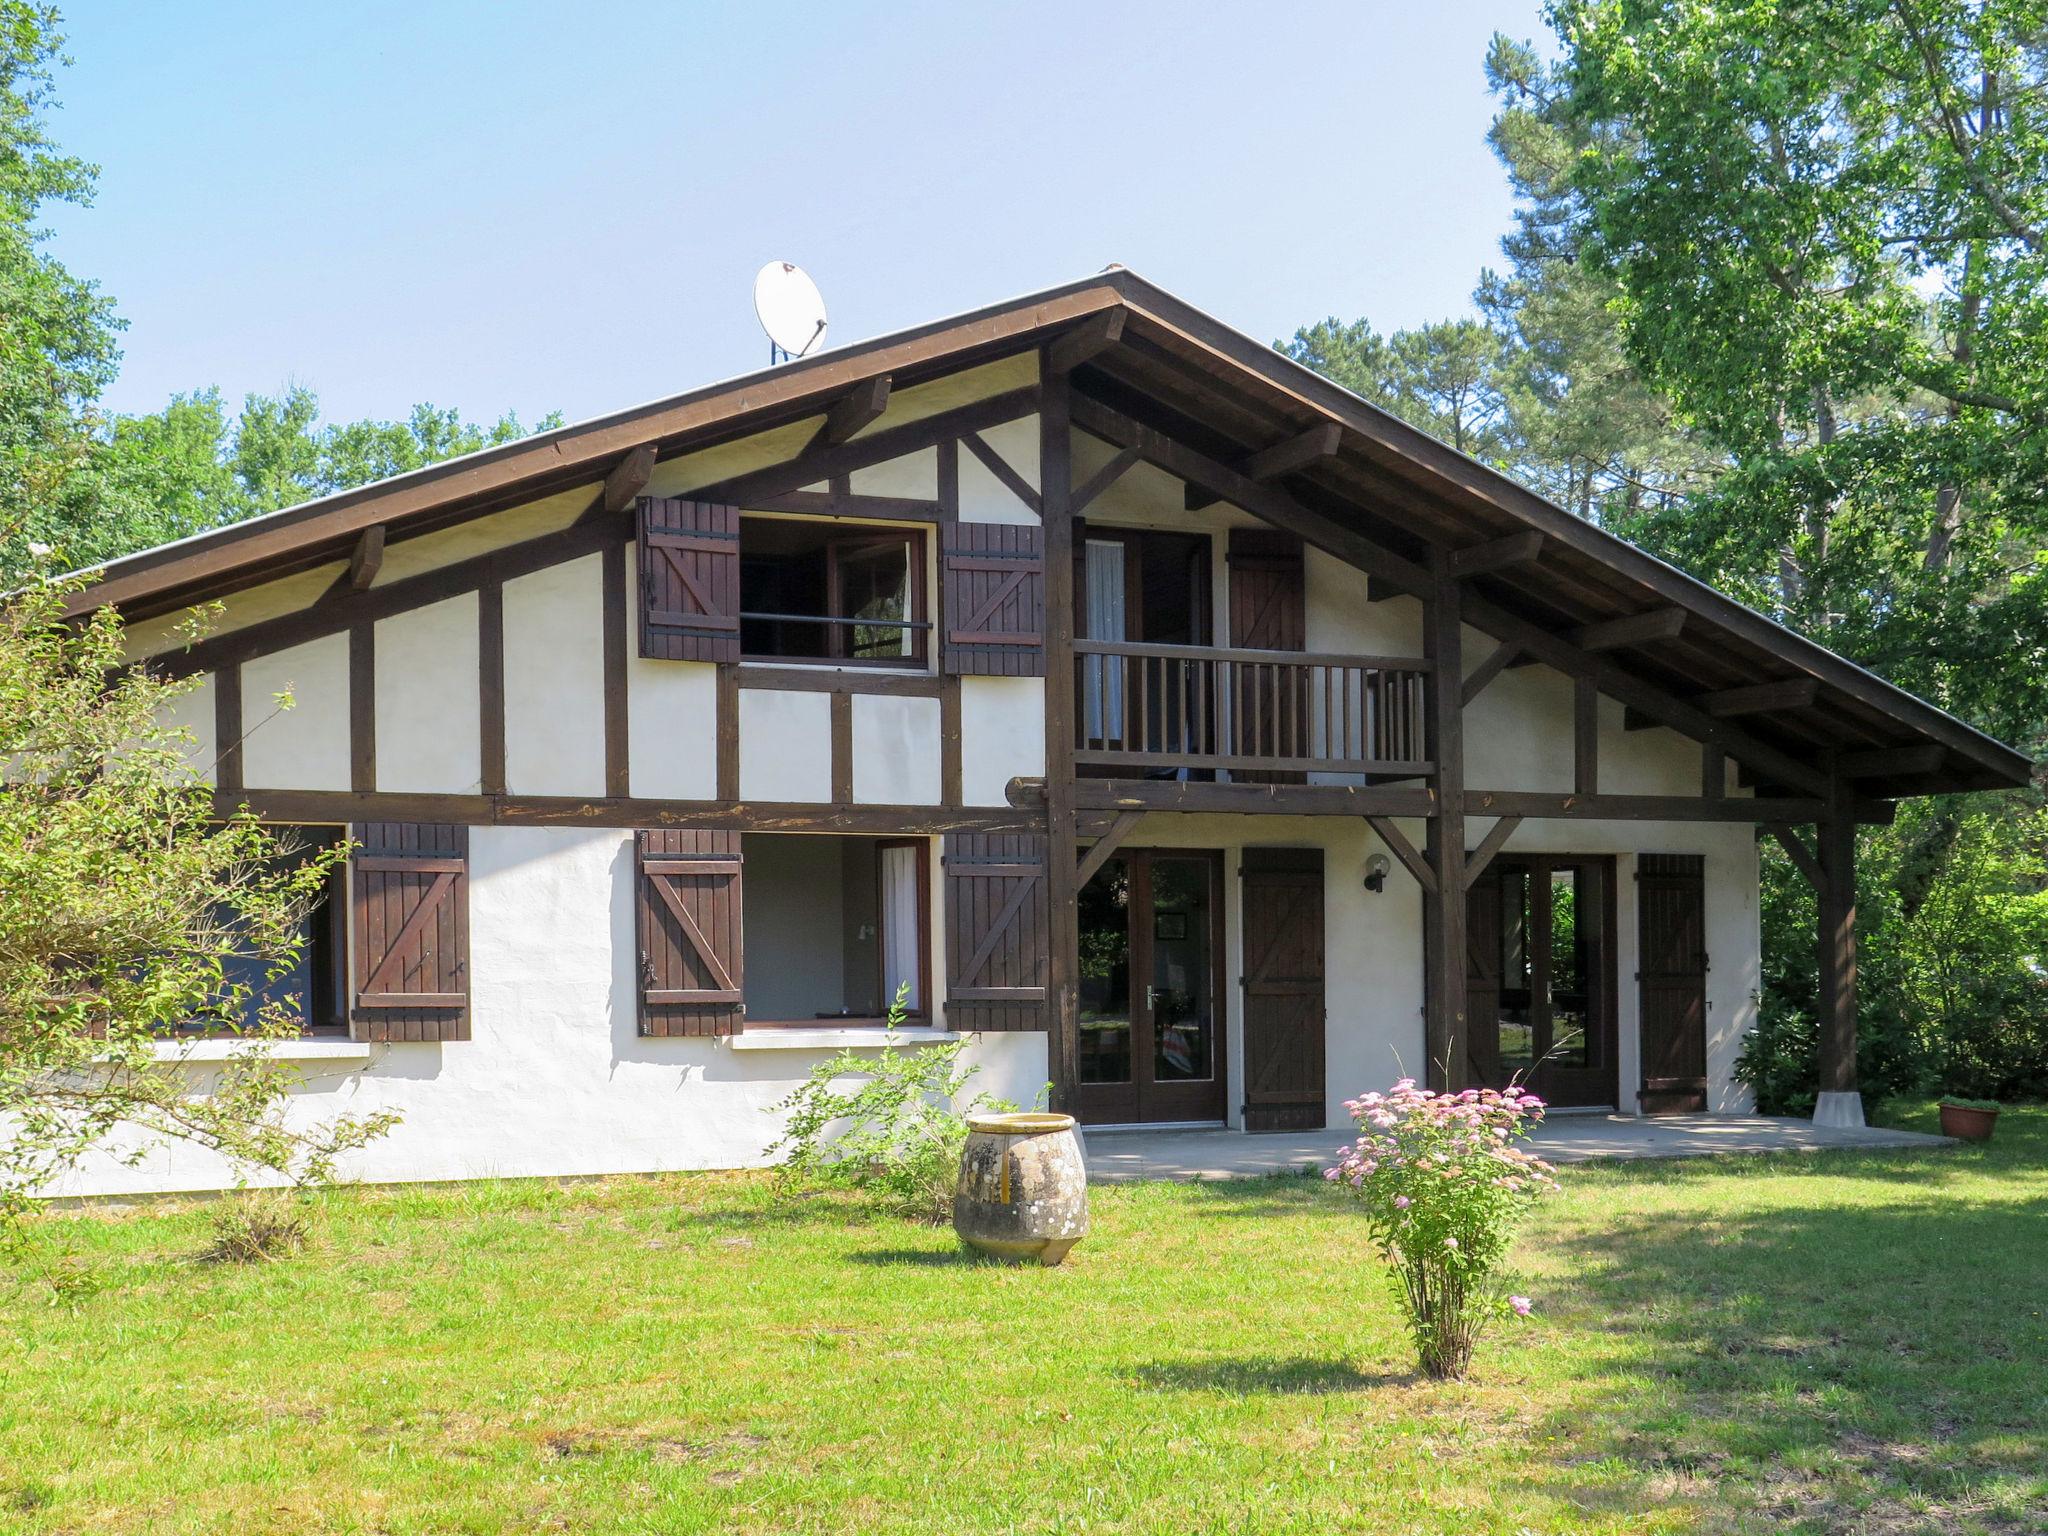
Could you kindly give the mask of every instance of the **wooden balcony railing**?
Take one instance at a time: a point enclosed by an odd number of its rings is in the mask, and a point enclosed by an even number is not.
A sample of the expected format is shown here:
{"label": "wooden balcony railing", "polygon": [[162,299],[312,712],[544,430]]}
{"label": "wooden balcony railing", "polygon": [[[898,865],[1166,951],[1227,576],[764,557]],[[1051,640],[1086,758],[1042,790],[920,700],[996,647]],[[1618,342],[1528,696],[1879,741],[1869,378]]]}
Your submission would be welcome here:
{"label": "wooden balcony railing", "polygon": [[1138,773],[1159,769],[1221,770],[1230,773],[1323,771],[1388,779],[1430,773],[1424,742],[1424,708],[1431,663],[1420,659],[1076,640],[1076,764],[1125,768]]}

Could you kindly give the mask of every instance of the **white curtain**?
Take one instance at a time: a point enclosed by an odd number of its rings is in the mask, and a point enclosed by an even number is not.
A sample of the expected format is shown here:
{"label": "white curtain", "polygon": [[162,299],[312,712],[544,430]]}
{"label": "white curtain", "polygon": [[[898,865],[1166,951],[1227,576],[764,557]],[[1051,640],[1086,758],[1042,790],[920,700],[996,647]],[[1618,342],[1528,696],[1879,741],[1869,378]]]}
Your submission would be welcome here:
{"label": "white curtain", "polygon": [[[1120,642],[1128,638],[1125,577],[1125,547],[1121,541],[1086,541],[1084,559],[1086,630],[1087,639]],[[1088,740],[1099,742],[1123,737],[1124,657],[1090,657],[1083,670],[1084,718]]]}
{"label": "white curtain", "polygon": [[919,912],[924,893],[920,890],[918,849],[914,846],[894,845],[881,848],[881,930],[885,1009],[894,1002],[899,986],[909,985],[904,999],[908,1011],[923,1011]]}

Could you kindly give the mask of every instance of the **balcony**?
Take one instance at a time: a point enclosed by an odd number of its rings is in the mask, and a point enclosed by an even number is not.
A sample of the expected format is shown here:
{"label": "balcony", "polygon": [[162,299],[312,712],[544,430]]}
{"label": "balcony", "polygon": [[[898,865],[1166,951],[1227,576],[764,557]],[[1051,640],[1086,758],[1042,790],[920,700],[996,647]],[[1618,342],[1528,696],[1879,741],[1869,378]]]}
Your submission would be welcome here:
{"label": "balcony", "polygon": [[1429,661],[1419,659],[1081,640],[1073,642],[1077,674],[1075,763],[1139,778],[1184,770],[1237,778],[1323,774],[1361,777],[1368,783],[1417,777],[1433,771],[1426,756],[1424,718]]}

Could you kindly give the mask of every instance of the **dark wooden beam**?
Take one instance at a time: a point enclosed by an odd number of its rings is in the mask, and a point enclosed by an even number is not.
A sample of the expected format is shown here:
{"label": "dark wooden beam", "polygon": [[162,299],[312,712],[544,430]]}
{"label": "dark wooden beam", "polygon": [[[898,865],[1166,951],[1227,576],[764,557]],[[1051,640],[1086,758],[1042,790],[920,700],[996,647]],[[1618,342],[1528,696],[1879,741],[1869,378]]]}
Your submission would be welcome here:
{"label": "dark wooden beam", "polygon": [[1649,641],[1673,639],[1682,631],[1686,618],[1686,610],[1675,607],[1666,607],[1584,626],[1572,637],[1578,648],[1589,653],[1597,653],[1640,645]]}
{"label": "dark wooden beam", "polygon": [[1045,350],[1044,373],[1048,376],[1067,374],[1118,342],[1121,338],[1128,311],[1121,306],[1100,312],[1068,330]]}
{"label": "dark wooden beam", "polygon": [[350,561],[347,578],[349,587],[358,592],[366,590],[372,585],[381,567],[385,548],[386,524],[374,524],[363,530],[358,539]]}
{"label": "dark wooden beam", "polygon": [[1450,679],[1462,679],[1463,589],[1451,571],[1448,553],[1439,549],[1432,554],[1433,592],[1424,610],[1424,655],[1436,668],[1425,693],[1425,750],[1435,767],[1432,786],[1438,794],[1439,814],[1427,823],[1426,854],[1437,879],[1436,888],[1427,893],[1424,912],[1425,1004],[1425,1042],[1429,1079],[1445,1092],[1464,1089],[1469,1066],[1464,741],[1460,690],[1449,685]]}
{"label": "dark wooden beam", "polygon": [[883,428],[846,444],[804,449],[793,458],[686,492],[694,499],[752,506],[756,498],[786,494],[931,447],[963,438],[967,434],[1029,416],[1037,407],[1039,390],[1034,384],[899,426]]}
{"label": "dark wooden beam", "polygon": [[1461,578],[1483,574],[1536,561],[1545,542],[1541,532],[1531,530],[1455,551],[1450,558],[1452,573]]}
{"label": "dark wooden beam", "polygon": [[645,490],[657,461],[657,446],[652,443],[644,443],[631,450],[609,471],[604,480],[600,501],[603,510],[610,513],[623,512]]}
{"label": "dark wooden beam", "polygon": [[[1007,490],[1035,514],[1043,517],[1043,491],[1033,489],[1018,471],[976,432],[963,433],[960,441]],[[1044,478],[1043,467],[1041,463],[1041,485]]]}
{"label": "dark wooden beam", "polygon": [[274,822],[346,824],[367,821],[455,822],[473,825],[517,825],[631,827],[701,827],[763,831],[928,835],[952,831],[1033,832],[1043,829],[1043,814],[1003,808],[908,805],[835,806],[729,800],[687,801],[652,799],[327,791],[221,790],[214,795],[215,806],[224,814],[244,804]]}
{"label": "dark wooden beam", "polygon": [[[1078,810],[1112,812],[1137,811],[1200,814],[1381,815],[1420,819],[1435,815],[1435,796],[1426,789],[1371,786],[1255,784],[1086,779],[1077,781],[1073,792]],[[1036,810],[1045,806],[1045,780],[1037,777],[1011,779],[1006,793],[1009,805]]]}
{"label": "dark wooden beam", "polygon": [[[506,720],[503,588],[500,582],[486,581],[478,590],[479,644],[479,708],[480,788],[485,795],[503,795],[506,791]],[[609,769],[611,705],[607,699],[607,765]],[[606,657],[608,684],[610,662]],[[623,552],[623,544],[612,546]]]}
{"label": "dark wooden beam", "polygon": [[1598,691],[1592,679],[1582,675],[1574,680],[1574,793],[1583,796],[1596,796],[1598,792],[1599,768]]}
{"label": "dark wooden beam", "polygon": [[1524,820],[1521,816],[1506,815],[1498,819],[1477,848],[1467,857],[1465,869],[1465,887],[1469,891],[1508,839]]}
{"label": "dark wooden beam", "polygon": [[1411,874],[1427,896],[1436,894],[1438,883],[1438,873],[1427,858],[1389,818],[1378,815],[1368,815],[1365,819],[1382,841]]}
{"label": "dark wooden beam", "polygon": [[1937,743],[1906,747],[1858,751],[1841,754],[1836,761],[1837,770],[1847,779],[1875,779],[1931,773],[1941,769],[1946,759],[1946,750]]}
{"label": "dark wooden beam", "polygon": [[377,786],[376,683],[375,621],[365,618],[349,626],[349,728],[351,763],[350,785],[352,791],[360,793],[374,792]]}
{"label": "dark wooden beam", "polygon": [[[1583,795],[1538,791],[1467,789],[1464,800],[1467,815],[1518,815],[1530,819],[1697,822],[1767,824],[1811,824],[1827,814],[1828,802],[1820,797],[1766,797],[1713,799],[1705,796],[1618,794],[1612,795]],[[1889,822],[1891,809],[1883,802],[1858,802],[1854,809],[1859,822]]]}
{"label": "dark wooden beam", "polygon": [[604,754],[607,798],[630,798],[630,723],[628,713],[629,627],[626,546],[615,542],[604,547],[600,562],[602,585],[601,618]]}
{"label": "dark wooden beam", "polygon": [[239,793],[243,786],[244,760],[243,746],[244,734],[242,683],[240,665],[230,665],[217,673],[212,682],[215,747],[214,777],[218,790],[224,793]]}
{"label": "dark wooden beam", "polygon": [[[1857,904],[1855,863],[1857,822],[1849,809],[1849,786],[1838,778],[1828,812],[1816,826],[1816,859],[1822,879],[1817,887],[1817,943],[1819,974],[1819,1086],[1822,1094],[1854,1094],[1858,1088],[1858,963],[1855,928]],[[1861,1121],[1860,1105],[1853,1118]]]}
{"label": "dark wooden beam", "polygon": [[[1038,510],[1042,519],[1045,610],[1044,752],[1046,773],[1047,893],[1050,905],[1047,985],[1048,1045],[1055,1107],[1072,1111],[1079,1083],[1079,1007],[1078,828],[1074,765],[1076,710],[1074,564],[1074,524],[1071,505],[1072,389],[1066,373],[1050,348],[1041,356],[1041,379]],[[985,445],[972,436],[963,440],[979,458]]]}
{"label": "dark wooden beam", "polygon": [[944,504],[934,499],[875,495],[866,493],[799,490],[773,495],[748,497],[746,504],[748,511],[781,511],[821,517],[851,517],[898,521],[936,522],[945,520]]}
{"label": "dark wooden beam", "polygon": [[[1091,398],[1076,395],[1073,420],[1086,431],[1118,446],[1136,446],[1146,461],[1182,479],[1205,486],[1271,524],[1299,534],[1304,540],[1410,596],[1425,596],[1432,584],[1428,570],[1300,503],[1279,488],[1259,485],[1210,457]],[[1818,794],[1824,775],[1805,759],[1757,740],[1600,655],[1587,652],[1551,627],[1503,608],[1470,591],[1462,599],[1466,622],[1498,639],[1519,641],[1527,658],[1571,675],[1591,674],[1602,693],[1696,739],[1718,744],[1734,759],[1791,788]]]}
{"label": "dark wooden beam", "polygon": [[1461,689],[1461,705],[1468,707],[1501,672],[1523,654],[1523,646],[1517,641],[1504,641],[1497,645],[1486,657],[1463,681]]}
{"label": "dark wooden beam", "polygon": [[883,374],[865,380],[833,403],[826,412],[825,420],[811,441],[811,449],[845,444],[864,428],[880,418],[886,409],[891,390],[891,375]]}
{"label": "dark wooden beam", "polygon": [[1798,832],[1789,827],[1772,824],[1763,829],[1780,846],[1816,892],[1824,887],[1826,878],[1818,859]]}
{"label": "dark wooden beam", "polygon": [[[1322,424],[1251,454],[1236,466],[1237,473],[1252,482],[1262,484],[1272,482],[1336,455],[1341,448],[1342,430],[1334,421]],[[1198,510],[1225,498],[1190,483],[1183,499],[1188,510]]]}
{"label": "dark wooden beam", "polygon": [[1116,851],[1142,818],[1142,812],[1125,812],[1120,814],[1104,829],[1079,862],[1075,876],[1076,889],[1084,888]]}
{"label": "dark wooden beam", "polygon": [[1798,678],[1723,690],[1703,695],[1695,701],[1708,714],[1716,718],[1731,718],[1753,714],[1810,707],[1817,701],[1819,687],[1817,680],[1810,678]]}
{"label": "dark wooden beam", "polygon": [[1725,753],[1713,743],[1702,744],[1702,795],[1708,798],[1718,800],[1726,796],[1727,761]]}
{"label": "dark wooden beam", "polygon": [[1078,516],[1098,497],[1140,460],[1136,449],[1123,448],[1075,490],[1072,497],[1072,513]]}

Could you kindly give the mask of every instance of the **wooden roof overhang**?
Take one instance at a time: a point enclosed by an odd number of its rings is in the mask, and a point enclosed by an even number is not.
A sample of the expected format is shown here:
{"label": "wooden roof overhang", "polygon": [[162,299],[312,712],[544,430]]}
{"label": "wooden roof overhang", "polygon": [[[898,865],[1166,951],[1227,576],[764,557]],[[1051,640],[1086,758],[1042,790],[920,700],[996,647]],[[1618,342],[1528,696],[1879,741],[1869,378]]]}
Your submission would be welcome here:
{"label": "wooden roof overhang", "polygon": [[111,562],[71,602],[74,613],[111,603],[135,620],[352,555],[373,528],[392,542],[581,486],[596,486],[648,449],[663,460],[839,409],[842,419],[860,420],[861,386],[887,375],[896,390],[1046,345],[1073,382],[1075,423],[1188,479],[1191,502],[1227,498],[1362,566],[1385,591],[1423,591],[1433,560],[1448,560],[1467,582],[1466,621],[1513,646],[1513,657],[1588,676],[1631,709],[1631,723],[1660,724],[1741,748],[1730,753],[1769,783],[1809,794],[1831,772],[1847,776],[1866,799],[2027,784],[2032,766],[2023,755],[1602,530],[1122,269],[480,452]]}

